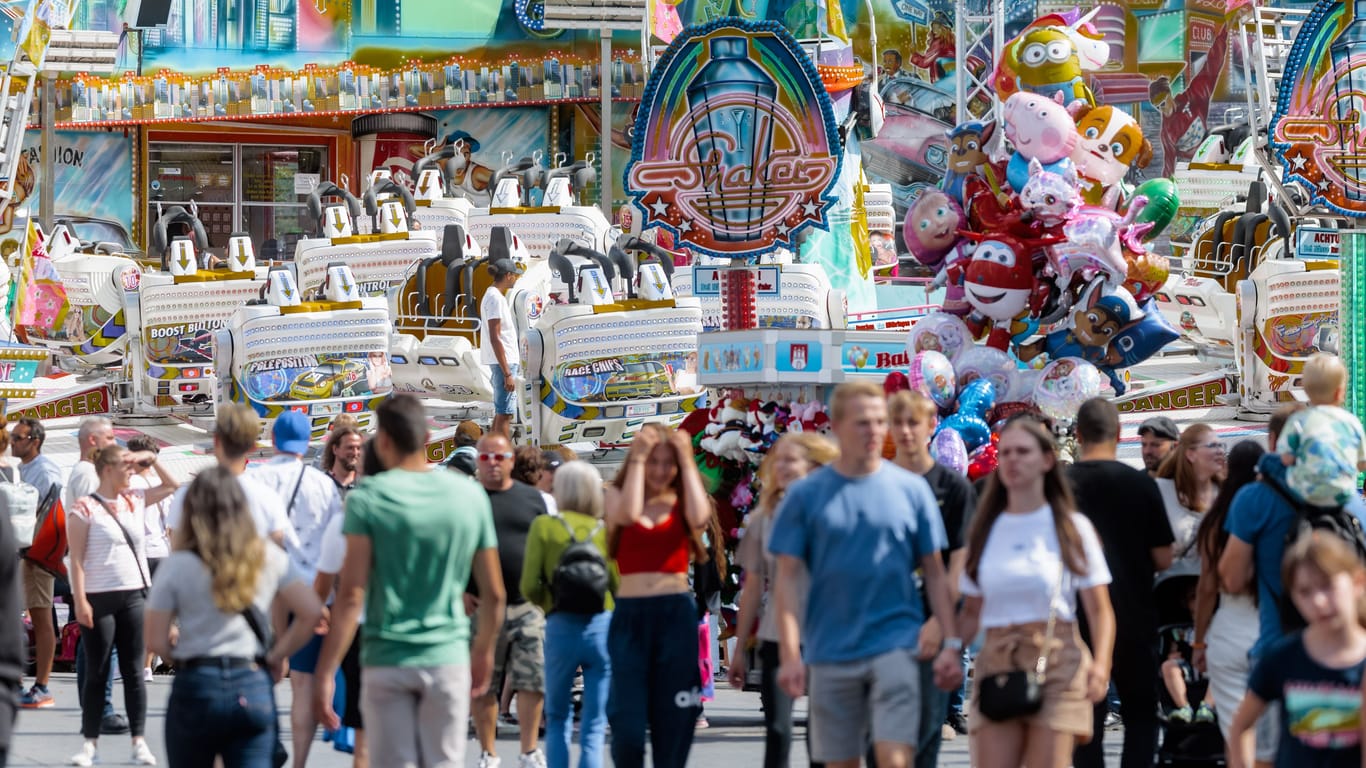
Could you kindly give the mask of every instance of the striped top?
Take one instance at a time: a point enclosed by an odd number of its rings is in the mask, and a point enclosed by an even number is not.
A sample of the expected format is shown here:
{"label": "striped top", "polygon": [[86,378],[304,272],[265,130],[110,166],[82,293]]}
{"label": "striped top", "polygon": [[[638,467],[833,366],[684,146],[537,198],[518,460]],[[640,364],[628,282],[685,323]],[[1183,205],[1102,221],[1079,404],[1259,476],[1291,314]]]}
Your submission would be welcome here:
{"label": "striped top", "polygon": [[[86,594],[143,589],[148,586],[143,576],[148,572],[145,553],[144,517],[145,513],[144,490],[131,488],[114,500],[102,500],[95,494],[78,499],[71,513],[88,525],[84,562]],[[131,536],[135,551],[131,551],[126,538],[120,528],[120,522]],[[117,511],[117,523],[110,513],[111,508]]]}

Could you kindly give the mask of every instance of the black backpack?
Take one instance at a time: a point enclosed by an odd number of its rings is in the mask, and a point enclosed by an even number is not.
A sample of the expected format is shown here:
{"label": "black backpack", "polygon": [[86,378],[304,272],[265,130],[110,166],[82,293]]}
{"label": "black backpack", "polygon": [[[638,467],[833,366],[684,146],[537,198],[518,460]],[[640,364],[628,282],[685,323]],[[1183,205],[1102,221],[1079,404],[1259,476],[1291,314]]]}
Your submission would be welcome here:
{"label": "black backpack", "polygon": [[[1294,511],[1296,516],[1285,536],[1283,552],[1288,550],[1299,540],[1317,531],[1340,538],[1351,546],[1361,561],[1366,564],[1366,533],[1360,520],[1343,506],[1327,507],[1309,505],[1276,481],[1264,478],[1261,482],[1271,487]],[[1278,605],[1282,626],[1287,633],[1305,628],[1308,624],[1299,613],[1283,585]]]}
{"label": "black backpack", "polygon": [[573,614],[594,615],[603,611],[605,606],[605,598],[610,588],[610,576],[607,561],[593,539],[604,528],[601,519],[583,541],[576,538],[572,527],[564,517],[558,517],[568,532],[570,544],[561,555],[552,576],[551,591],[553,598],[553,611]]}

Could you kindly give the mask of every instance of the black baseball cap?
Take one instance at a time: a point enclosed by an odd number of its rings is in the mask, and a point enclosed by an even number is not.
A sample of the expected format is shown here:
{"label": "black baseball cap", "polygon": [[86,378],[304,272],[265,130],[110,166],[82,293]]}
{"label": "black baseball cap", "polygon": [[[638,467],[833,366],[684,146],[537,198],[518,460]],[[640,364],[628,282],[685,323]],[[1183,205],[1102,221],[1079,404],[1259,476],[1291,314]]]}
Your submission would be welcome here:
{"label": "black baseball cap", "polygon": [[563,458],[558,452],[549,450],[542,451],[542,457],[545,469],[553,472],[561,466],[564,462]]}
{"label": "black baseball cap", "polygon": [[1156,437],[1169,440],[1178,440],[1180,436],[1180,431],[1173,419],[1163,416],[1157,416],[1145,420],[1138,429],[1138,435],[1142,436],[1149,433]]}

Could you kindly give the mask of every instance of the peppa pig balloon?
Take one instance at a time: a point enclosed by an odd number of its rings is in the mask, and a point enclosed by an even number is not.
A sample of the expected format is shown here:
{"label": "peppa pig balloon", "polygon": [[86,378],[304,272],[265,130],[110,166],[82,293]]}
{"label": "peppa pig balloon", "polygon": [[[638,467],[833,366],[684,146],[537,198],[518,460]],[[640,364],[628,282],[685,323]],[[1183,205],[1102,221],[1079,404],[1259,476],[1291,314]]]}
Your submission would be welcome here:
{"label": "peppa pig balloon", "polygon": [[940,429],[935,435],[930,444],[930,451],[936,462],[950,469],[959,474],[963,474],[967,471],[968,459],[968,452],[963,439],[955,429]]}
{"label": "peppa pig balloon", "polygon": [[1074,119],[1063,102],[1061,94],[1057,94],[1056,100],[1026,92],[1017,92],[1008,98],[1004,106],[1005,135],[1015,149],[1007,167],[1007,179],[1012,189],[1022,191],[1029,179],[1029,160],[1037,159],[1045,170],[1060,174],[1074,166],[1070,156],[1078,140]]}
{"label": "peppa pig balloon", "polygon": [[1094,365],[1076,357],[1065,357],[1051,362],[1044,368],[1035,389],[1034,400],[1043,415],[1056,421],[1072,421],[1083,402],[1099,395],[1102,382],[1101,374]]}
{"label": "peppa pig balloon", "polygon": [[916,321],[910,332],[907,344],[907,352],[912,358],[923,351],[936,351],[942,353],[952,361],[964,348],[972,343],[968,328],[960,317],[942,312],[933,312]]}
{"label": "peppa pig balloon", "polygon": [[910,388],[928,397],[941,408],[947,408],[953,401],[956,389],[955,373],[950,360],[942,352],[928,350],[917,353],[912,359],[908,374]]}
{"label": "peppa pig balloon", "polygon": [[903,227],[903,238],[907,249],[912,256],[923,265],[934,270],[939,269],[955,243],[961,238],[957,231],[965,225],[965,218],[960,204],[944,192],[937,189],[928,189],[913,203],[907,212]]}

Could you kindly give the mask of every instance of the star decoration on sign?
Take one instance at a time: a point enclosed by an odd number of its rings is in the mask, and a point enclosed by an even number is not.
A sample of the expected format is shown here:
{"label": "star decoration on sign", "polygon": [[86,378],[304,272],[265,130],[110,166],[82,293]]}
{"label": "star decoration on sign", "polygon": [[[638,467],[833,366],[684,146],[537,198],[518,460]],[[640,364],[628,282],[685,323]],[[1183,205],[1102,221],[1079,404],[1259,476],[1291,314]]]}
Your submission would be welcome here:
{"label": "star decoration on sign", "polygon": [[810,218],[814,220],[818,220],[822,207],[818,200],[809,197],[802,205],[803,213],[805,217]]}
{"label": "star decoration on sign", "polygon": [[649,205],[655,216],[662,218],[668,215],[669,205],[660,198],[653,203]]}
{"label": "star decoration on sign", "polygon": [[1307,160],[1303,155],[1298,153],[1293,155],[1286,155],[1290,163],[1292,170],[1296,171],[1300,171],[1304,170]]}

